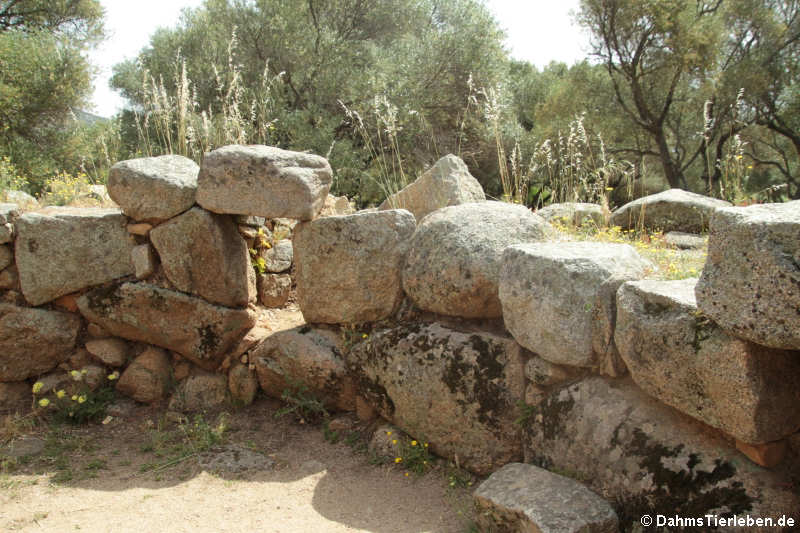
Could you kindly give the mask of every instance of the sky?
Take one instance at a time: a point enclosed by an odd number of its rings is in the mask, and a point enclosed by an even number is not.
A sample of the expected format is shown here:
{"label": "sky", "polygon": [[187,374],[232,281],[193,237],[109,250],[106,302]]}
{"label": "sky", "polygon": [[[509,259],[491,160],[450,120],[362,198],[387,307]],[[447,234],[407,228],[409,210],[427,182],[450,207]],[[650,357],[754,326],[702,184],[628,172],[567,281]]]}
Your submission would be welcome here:
{"label": "sky", "polygon": [[[588,49],[588,38],[573,22],[572,12],[578,9],[578,0],[487,0],[487,5],[507,34],[506,44],[513,58],[529,61],[540,68],[554,60],[571,64],[586,56]],[[113,65],[127,59],[134,58],[142,48],[147,45],[152,34],[158,27],[170,27],[177,24],[182,9],[186,7],[198,7],[203,0],[100,0],[106,12],[106,27],[108,38],[90,54],[90,61],[98,70],[93,98],[94,114],[109,117],[124,107],[124,99],[108,87]]]}

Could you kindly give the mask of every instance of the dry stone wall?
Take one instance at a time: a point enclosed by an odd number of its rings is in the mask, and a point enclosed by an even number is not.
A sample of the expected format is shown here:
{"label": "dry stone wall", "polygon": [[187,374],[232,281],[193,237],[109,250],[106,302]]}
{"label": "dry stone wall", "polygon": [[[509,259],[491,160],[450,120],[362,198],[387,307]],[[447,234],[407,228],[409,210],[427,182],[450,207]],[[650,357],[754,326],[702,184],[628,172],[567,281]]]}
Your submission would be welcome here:
{"label": "dry stone wall", "polygon": [[[227,146],[206,155],[202,168],[177,155],[120,162],[111,171],[107,190],[120,209],[47,208],[23,213],[13,204],[0,204],[0,410],[24,405],[36,380],[44,391],[55,390],[77,369],[97,387],[106,373],[119,372],[117,392],[144,403],[163,403],[180,410],[215,408],[232,401],[248,405],[259,391],[276,398],[299,384],[329,409],[379,415],[470,470],[491,477],[478,493],[482,520],[524,528],[553,519],[539,508],[551,499],[543,484],[562,494],[581,494],[605,528],[630,525],[637,512],[660,509],[665,512],[774,514],[800,508],[798,450],[800,434],[800,201],[741,208],[673,191],[622,208],[612,219],[667,230],[700,231],[710,223],[708,262],[699,280],[657,281],[644,279],[652,267],[628,246],[567,242],[545,219],[523,207],[486,201],[461,161],[450,155],[393,199],[405,208],[355,212],[347,200],[328,197],[332,171],[323,157],[258,146]],[[578,204],[553,208],[541,214],[573,224],[601,222],[602,208]],[[285,305],[298,306],[305,319],[274,330],[264,318]],[[611,502],[616,514],[564,478],[540,472],[533,465],[568,474]]]}

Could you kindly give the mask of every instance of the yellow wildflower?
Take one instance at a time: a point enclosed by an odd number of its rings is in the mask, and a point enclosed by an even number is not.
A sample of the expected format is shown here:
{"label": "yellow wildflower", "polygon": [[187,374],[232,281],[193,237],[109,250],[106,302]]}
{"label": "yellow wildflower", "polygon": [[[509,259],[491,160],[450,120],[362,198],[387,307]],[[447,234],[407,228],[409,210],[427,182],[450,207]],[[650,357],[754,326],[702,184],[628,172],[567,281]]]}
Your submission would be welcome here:
{"label": "yellow wildflower", "polygon": [[50,403],[49,399],[45,398],[43,398],[39,400],[38,404],[42,407],[47,407]]}
{"label": "yellow wildflower", "polygon": [[64,397],[66,394],[65,390],[62,389],[62,390],[57,391],[56,395],[59,399]]}
{"label": "yellow wildflower", "polygon": [[412,440],[411,443],[412,446],[416,446],[417,445],[417,441],[416,440]]}
{"label": "yellow wildflower", "polygon": [[76,401],[78,400],[78,396],[76,395],[72,395],[71,399],[72,401]]}
{"label": "yellow wildflower", "polygon": [[113,373],[108,375],[107,378],[107,379],[112,381],[118,379],[119,377],[119,373],[118,371],[114,371]]}
{"label": "yellow wildflower", "polygon": [[395,463],[401,463],[402,461],[402,457],[396,457],[395,459]]}
{"label": "yellow wildflower", "polygon": [[84,403],[87,399],[85,395],[80,395],[82,396],[79,396],[77,401],[78,401],[79,404]]}
{"label": "yellow wildflower", "polygon": [[35,382],[32,388],[33,395],[34,394],[38,394],[42,389],[44,385],[42,381],[38,381],[36,382]]}
{"label": "yellow wildflower", "polygon": [[407,477],[409,476],[409,473],[407,472],[406,471],[404,475]]}
{"label": "yellow wildflower", "polygon": [[392,431],[386,431],[386,435],[389,436],[392,434]]}
{"label": "yellow wildflower", "polygon": [[362,333],[362,339],[364,339],[368,338],[368,336],[365,332],[363,335]]}
{"label": "yellow wildflower", "polygon": [[81,379],[81,374],[80,372],[76,370],[73,370],[69,372],[73,380],[77,381]]}
{"label": "yellow wildflower", "polygon": [[391,443],[396,445],[398,441],[395,439],[394,439],[391,441],[393,442]]}

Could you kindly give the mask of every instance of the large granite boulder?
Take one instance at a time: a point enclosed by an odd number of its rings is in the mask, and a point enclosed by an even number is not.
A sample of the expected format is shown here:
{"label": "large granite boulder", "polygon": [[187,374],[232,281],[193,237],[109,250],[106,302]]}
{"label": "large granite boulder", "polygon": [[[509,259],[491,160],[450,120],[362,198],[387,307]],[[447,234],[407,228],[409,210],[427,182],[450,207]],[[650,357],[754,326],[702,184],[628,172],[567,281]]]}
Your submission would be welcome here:
{"label": "large granite boulder", "polygon": [[770,347],[800,350],[800,200],[781,204],[766,204],[717,210],[711,222],[707,260],[696,289],[698,308],[725,329],[742,338]]}
{"label": "large granite boulder", "polygon": [[282,217],[300,220],[311,220],[321,211],[332,181],[332,171],[327,159],[313,154],[288,151],[273,147],[254,145],[231,145],[216,149],[205,155],[198,177],[197,203],[212,212],[260,216],[272,219]]}
{"label": "large granite boulder", "polygon": [[156,157],[141,158],[118,162],[109,171],[107,188],[108,194],[121,208],[125,214],[136,220],[153,221],[165,220],[184,212],[194,204],[197,185],[198,165],[190,159],[179,155],[164,155]]}
{"label": "large granite boulder", "polygon": [[413,215],[403,209],[322,218],[297,226],[293,240],[298,303],[307,322],[348,324],[381,320],[391,315],[402,302],[401,269],[416,224]]}
{"label": "large granite boulder", "polygon": [[154,346],[150,346],[134,359],[122,374],[116,386],[117,391],[141,403],[156,403],[165,398],[169,388],[172,368],[170,358],[165,351]]}
{"label": "large granite boulder", "polygon": [[348,374],[342,354],[341,337],[337,331],[329,330],[306,325],[276,332],[268,337],[249,353],[249,360],[255,364],[257,376],[262,389],[268,395],[280,399],[284,392],[309,395],[321,401],[328,408],[352,411],[355,407],[355,389],[353,381]]}
{"label": "large granite boulder", "polygon": [[169,402],[169,410],[183,412],[196,412],[219,409],[227,403],[229,398],[226,375],[212,373],[194,369],[190,375],[179,383]]}
{"label": "large granite boulder", "polygon": [[[642,515],[657,515],[691,517],[742,515],[777,518],[788,514],[786,509],[800,509],[800,494],[794,489],[789,471],[778,469],[770,471],[750,463],[715,431],[648,396],[627,379],[610,380],[599,377],[592,377],[554,393],[533,409],[525,424],[526,461],[586,482],[590,488],[613,502],[624,532],[638,525]],[[730,531],[747,531],[743,527]]]}
{"label": "large granite boulder", "polygon": [[101,326],[112,335],[163,347],[179,353],[199,366],[212,370],[216,369],[227,351],[235,346],[256,323],[255,313],[247,309],[233,309],[215,305],[195,297],[143,283],[125,283],[88,291],[78,301],[79,310],[89,321]]}
{"label": "large granite boulder", "polygon": [[554,230],[541,218],[522,206],[499,202],[488,201],[447,207],[430,214],[419,225],[413,236],[403,272],[403,288],[418,307],[440,314],[470,318],[493,318],[501,316],[501,306],[498,294],[498,284],[502,253],[511,244],[542,241],[554,236]]}
{"label": "large granite boulder", "polygon": [[649,230],[660,230],[664,232],[677,231],[692,233],[700,233],[707,230],[711,216],[716,209],[731,206],[729,202],[694,193],[680,189],[672,189],[643,197],[628,203],[619,208],[612,213],[610,222],[611,226],[619,226],[625,229],[636,228],[641,226]]}
{"label": "large granite boulder", "polygon": [[607,374],[616,375],[624,371],[613,339],[616,309],[616,291],[623,282],[642,278],[651,264],[642,258],[631,246],[624,244],[585,242],[516,244],[506,249],[500,274],[499,293],[505,325],[521,345],[553,363],[585,367],[598,367]]}
{"label": "large granite boulder", "polygon": [[473,496],[476,507],[476,521],[482,531],[590,533],[618,533],[618,518],[610,504],[577,481],[529,464],[512,463],[502,467],[477,487]]}
{"label": "large granite boulder", "polygon": [[762,443],[778,440],[800,429],[800,353],[766,348],[728,335],[708,318],[698,314],[694,294],[696,278],[677,281],[643,281],[626,283],[619,289],[617,329],[615,336],[621,354],[634,380],[645,392],[681,411],[748,443]]}
{"label": "large granite boulder", "polygon": [[126,231],[126,218],[118,209],[82,208],[52,208],[23,214],[16,222],[17,237],[15,244],[16,264],[22,291],[27,301],[33,305],[40,305],[62,296],[91,286],[105,283],[135,273],[130,254],[135,244],[133,237]]}
{"label": "large granite boulder", "polygon": [[21,307],[6,303],[0,303],[0,381],[19,381],[40,375],[54,368],[70,356],[75,345],[81,322],[79,317],[70,313]]}
{"label": "large granite boulder", "polygon": [[605,225],[605,220],[602,205],[591,203],[585,203],[567,202],[561,203],[551,204],[535,212],[540,216],[550,223],[557,223],[572,226],[593,225],[597,227],[601,227]]}
{"label": "large granite boulder", "polygon": [[452,154],[448,154],[437,161],[434,165],[413,182],[390,196],[380,205],[379,210],[394,209],[406,209],[414,215],[417,221],[421,221],[424,216],[440,208],[467,203],[485,201],[485,194],[480,184],[470,173],[466,165],[462,159]]}
{"label": "large granite boulder", "polygon": [[6,189],[8,190],[0,190],[0,200],[14,204],[21,210],[31,210],[38,209],[40,206],[39,201],[31,195],[23,191]]}
{"label": "large granite boulder", "polygon": [[200,296],[208,301],[229,307],[243,307],[256,299],[255,272],[251,265],[247,247],[230,216],[211,213],[200,208],[193,208],[188,211],[150,230],[150,240],[157,251],[166,275],[178,290]]}
{"label": "large granite boulder", "polygon": [[354,346],[346,356],[348,367],[356,378],[360,394],[385,418],[418,439],[425,439],[436,454],[453,459],[457,456],[462,466],[479,474],[486,474],[509,462],[520,459],[519,431],[514,422],[520,413],[518,404],[523,398],[525,385],[523,349],[512,339],[481,332],[467,333],[451,330],[437,323],[423,325],[410,324],[374,333]]}

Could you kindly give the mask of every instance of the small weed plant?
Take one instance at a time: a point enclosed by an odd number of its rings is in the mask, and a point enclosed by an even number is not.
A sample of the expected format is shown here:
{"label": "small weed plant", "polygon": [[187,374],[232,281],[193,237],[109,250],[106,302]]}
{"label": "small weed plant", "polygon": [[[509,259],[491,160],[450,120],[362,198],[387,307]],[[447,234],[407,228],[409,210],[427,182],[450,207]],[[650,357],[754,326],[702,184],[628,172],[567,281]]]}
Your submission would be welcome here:
{"label": "small weed plant", "polygon": [[329,417],[329,413],[322,402],[312,393],[304,383],[290,383],[290,386],[283,391],[281,398],[286,405],[275,412],[275,417],[280,418],[291,414],[299,423],[317,423]]}
{"label": "small weed plant", "polygon": [[112,383],[119,377],[119,373],[115,371],[107,376],[107,382],[96,388],[92,388],[85,382],[87,371],[85,370],[71,370],[70,375],[72,382],[70,386],[52,391],[46,394],[41,394],[44,384],[37,381],[32,388],[34,407],[39,413],[51,415],[57,422],[66,422],[72,424],[82,424],[103,419],[107,407],[114,399],[115,395]]}

